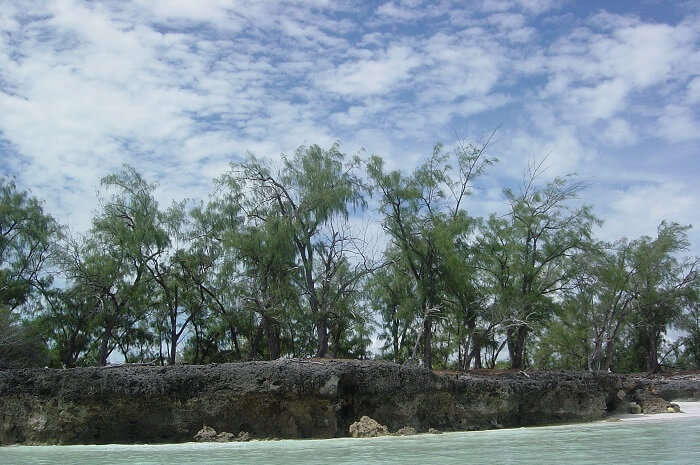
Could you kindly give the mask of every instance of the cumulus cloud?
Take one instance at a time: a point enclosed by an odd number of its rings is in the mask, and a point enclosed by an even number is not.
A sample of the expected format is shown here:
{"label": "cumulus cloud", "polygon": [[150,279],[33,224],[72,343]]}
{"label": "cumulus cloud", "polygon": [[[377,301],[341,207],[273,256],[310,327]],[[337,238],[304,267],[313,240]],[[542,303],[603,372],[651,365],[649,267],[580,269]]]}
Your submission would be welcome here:
{"label": "cumulus cloud", "polygon": [[[376,3],[328,0],[259,2],[137,0],[103,3],[74,0],[6,4],[0,12],[0,142],[3,175],[16,175],[18,182],[46,200],[49,209],[79,230],[88,226],[99,178],[123,163],[130,163],[160,185],[161,202],[182,198],[204,198],[227,163],[249,152],[273,158],[302,144],[341,142],[350,153],[363,148],[386,157],[388,166],[411,170],[438,140],[449,144],[458,136],[475,138],[500,128],[491,150],[502,160],[488,186],[478,193],[485,208],[495,205],[501,186],[516,182],[529,159],[546,157],[551,176],[575,171],[598,184],[591,194],[592,203],[603,202],[609,214],[632,215],[634,196],[657,195],[670,203],[673,195],[681,196],[667,214],[687,218],[690,205],[684,200],[700,193],[694,186],[673,179],[673,172],[698,170],[700,36],[696,12],[678,7],[674,21],[667,19],[661,7],[651,16],[621,7],[615,13],[548,0],[485,0],[468,5],[454,1],[389,0]],[[691,167],[652,165],[668,174],[653,191],[637,187],[652,178],[650,163],[667,151]],[[625,220],[618,232],[631,236],[649,225]]]}
{"label": "cumulus cloud", "polygon": [[[598,206],[598,210],[608,220],[602,225],[601,233],[606,239],[611,241],[624,236],[633,239],[643,235],[654,236],[657,228],[661,221],[674,221],[684,224],[691,224],[696,220],[695,207],[697,190],[685,183],[674,181],[639,184],[623,189],[615,189],[608,192],[607,197],[608,201]],[[695,243],[700,237],[696,227],[690,234]]]}
{"label": "cumulus cloud", "polygon": [[659,135],[673,142],[678,142],[688,140],[695,140],[700,139],[700,119],[697,118],[696,113],[691,107],[684,105],[671,104],[666,106],[658,120]]}
{"label": "cumulus cloud", "polygon": [[322,87],[339,94],[349,96],[362,96],[389,93],[408,78],[410,71],[421,64],[420,57],[409,47],[398,45],[391,45],[384,51],[365,53],[361,50],[357,53],[361,55],[370,55],[357,60],[344,63],[320,77],[319,82]]}

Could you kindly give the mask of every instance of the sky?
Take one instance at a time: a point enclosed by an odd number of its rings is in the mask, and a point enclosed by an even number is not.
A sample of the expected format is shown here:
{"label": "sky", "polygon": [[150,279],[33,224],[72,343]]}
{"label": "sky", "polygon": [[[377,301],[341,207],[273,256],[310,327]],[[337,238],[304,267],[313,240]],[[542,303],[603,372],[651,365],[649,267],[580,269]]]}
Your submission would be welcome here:
{"label": "sky", "polygon": [[[497,128],[488,152],[500,160],[478,183],[467,207],[477,216],[505,209],[502,187],[517,184],[529,162],[545,159],[546,178],[575,172],[589,186],[582,197],[605,222],[597,234],[605,240],[654,234],[661,219],[696,224],[700,184],[700,1],[602,1],[506,0],[442,1],[296,1],[144,0],[99,2],[0,0],[0,175],[14,177],[19,187],[44,200],[47,210],[73,231],[86,231],[98,204],[99,179],[128,163],[158,185],[158,197],[163,206],[180,199],[206,200],[214,179],[247,153],[276,160],[303,144],[329,145],[338,140],[344,152],[382,155],[390,168],[410,170],[427,157],[436,141],[450,146],[458,138],[480,144]],[[700,226],[691,231],[692,253],[700,255]]]}

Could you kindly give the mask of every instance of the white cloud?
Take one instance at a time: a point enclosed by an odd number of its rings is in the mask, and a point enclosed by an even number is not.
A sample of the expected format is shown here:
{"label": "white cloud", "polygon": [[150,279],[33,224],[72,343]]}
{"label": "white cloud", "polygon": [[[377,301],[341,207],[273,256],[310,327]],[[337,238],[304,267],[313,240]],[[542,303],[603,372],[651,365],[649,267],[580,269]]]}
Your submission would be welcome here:
{"label": "white cloud", "polygon": [[399,45],[391,45],[386,50],[370,53],[368,58],[364,58],[344,63],[336,68],[325,73],[319,78],[319,85],[331,91],[342,95],[353,96],[364,96],[390,92],[395,89],[397,85],[405,81],[409,76],[410,71],[421,65],[421,59],[410,47]]}
{"label": "white cloud", "polygon": [[377,14],[380,16],[384,16],[392,19],[406,21],[412,21],[421,18],[423,13],[419,10],[405,6],[393,1],[391,1],[380,5],[377,9]]}
{"label": "white cloud", "polygon": [[[375,7],[361,2],[297,1],[258,2],[141,0],[105,3],[58,1],[9,3],[0,12],[0,146],[10,154],[1,174],[16,174],[20,183],[47,200],[47,207],[79,229],[87,227],[99,178],[125,161],[161,183],[161,203],[184,197],[203,198],[228,161],[249,151],[272,158],[303,144],[340,142],[351,153],[362,147],[386,157],[389,167],[411,169],[439,140],[449,144],[457,136],[481,135],[501,126],[491,151],[502,160],[484,192],[500,192],[501,186],[517,181],[528,161],[548,156],[549,176],[575,171],[602,184],[594,200],[619,199],[619,208],[605,204],[612,216],[634,208],[629,188],[653,177],[650,166],[667,173],[660,195],[682,194],[670,167],[650,164],[669,149],[691,161],[697,159],[700,48],[696,17],[689,13],[673,24],[660,18],[642,20],[631,7],[625,14],[612,14],[546,0],[485,0],[476,4],[392,0]],[[495,195],[480,194],[486,209],[497,202]],[[697,162],[689,161],[683,172],[697,171]],[[668,214],[688,215],[669,208]]]}
{"label": "white cloud", "polygon": [[659,134],[672,142],[676,142],[700,139],[700,121],[691,107],[684,105],[671,104],[666,106],[658,120],[658,124]]}
{"label": "white cloud", "polygon": [[607,202],[598,206],[598,210],[602,212],[607,219],[602,228],[601,233],[606,240],[614,240],[621,237],[633,239],[643,235],[654,236],[658,225],[662,220],[678,222],[682,224],[691,224],[697,219],[696,208],[697,189],[680,182],[662,182],[660,183],[638,185],[622,190],[612,190],[606,194]]}
{"label": "white cloud", "polygon": [[629,109],[630,95],[640,95],[645,92],[661,90],[675,82],[684,82],[693,71],[699,33],[684,23],[677,25],[643,23],[636,19],[618,15],[598,14],[590,23],[590,28],[578,28],[553,44],[546,56],[538,57],[538,61],[547,72],[547,82],[540,96],[555,99],[562,104],[558,108],[564,118],[590,125],[598,120],[612,118]]}
{"label": "white cloud", "polygon": [[687,94],[686,99],[687,103],[692,104],[696,104],[700,103],[700,77],[696,77],[690,81],[687,87]]}
{"label": "white cloud", "polygon": [[539,14],[556,7],[561,6],[562,2],[554,0],[483,0],[481,3],[481,9],[486,12],[501,11],[505,11],[513,9],[522,9],[530,13]]}
{"label": "white cloud", "polygon": [[601,134],[602,141],[607,144],[611,144],[615,146],[628,145],[635,143],[637,140],[637,136],[631,126],[626,120],[620,118],[616,118],[609,121],[605,126]]}

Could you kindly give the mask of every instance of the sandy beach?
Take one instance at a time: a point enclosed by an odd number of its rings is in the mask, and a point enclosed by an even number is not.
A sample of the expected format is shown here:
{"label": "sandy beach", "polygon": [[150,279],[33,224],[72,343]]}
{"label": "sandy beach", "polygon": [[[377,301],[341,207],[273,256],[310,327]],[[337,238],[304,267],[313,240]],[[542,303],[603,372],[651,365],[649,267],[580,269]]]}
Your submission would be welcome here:
{"label": "sandy beach", "polygon": [[619,419],[626,422],[651,421],[657,421],[673,419],[678,419],[696,417],[700,417],[700,402],[685,402],[681,401],[677,402],[673,401],[681,407],[681,413],[642,414],[624,414],[614,415],[605,421],[610,421],[610,419]]}

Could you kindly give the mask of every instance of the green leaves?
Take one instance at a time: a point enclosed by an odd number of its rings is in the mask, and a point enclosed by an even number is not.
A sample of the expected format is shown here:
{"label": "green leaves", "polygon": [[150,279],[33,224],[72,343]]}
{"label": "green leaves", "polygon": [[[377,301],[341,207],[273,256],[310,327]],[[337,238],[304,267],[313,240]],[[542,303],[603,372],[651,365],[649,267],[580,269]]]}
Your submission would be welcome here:
{"label": "green leaves", "polygon": [[345,311],[347,300],[355,291],[357,282],[366,274],[366,270],[349,265],[347,255],[357,242],[349,229],[349,216],[366,206],[364,195],[366,188],[356,171],[360,164],[358,157],[349,158],[339,150],[339,145],[335,144],[326,150],[316,145],[299,148],[291,158],[283,157],[281,166],[276,173],[261,160],[251,157],[241,163],[231,164],[231,170],[218,180],[219,186],[226,187],[229,196],[236,197],[245,216],[244,224],[237,236],[231,238],[231,244],[238,252],[244,274],[250,283],[243,291],[255,310],[262,318],[288,316],[272,309],[299,308],[299,295],[306,300],[306,310],[297,316],[314,321],[318,336],[318,356],[325,356],[328,351],[328,331],[347,327],[345,319],[352,318],[352,312]]}
{"label": "green leaves", "polygon": [[43,208],[38,200],[32,197],[26,192],[19,192],[14,182],[0,178],[0,308],[14,310],[25,303],[34,289],[49,285],[50,277],[42,272],[53,252],[53,246],[60,237],[59,226],[51,216],[44,213]]}
{"label": "green leaves", "polygon": [[[607,244],[594,242],[591,229],[600,222],[579,198],[585,186],[570,175],[541,181],[541,164],[532,167],[519,188],[504,189],[506,213],[482,219],[471,217],[467,202],[477,179],[496,161],[486,156],[487,143],[478,147],[459,142],[450,150],[440,144],[412,171],[388,170],[382,158],[373,155],[367,162],[345,155],[338,146],[303,146],[275,163],[251,156],[234,164],[218,179],[210,200],[196,205],[184,200],[164,207],[157,202],[157,187],[128,165],[101,180],[100,206],[86,235],[61,238],[57,224],[30,195],[4,180],[0,183],[0,311],[4,317],[0,338],[25,336],[50,347],[54,363],[66,366],[106,362],[115,350],[132,362],[155,356],[162,363],[220,361],[298,356],[366,357],[375,328],[387,354],[397,361],[413,360],[420,349],[424,365],[459,368],[494,366],[507,343],[513,367],[525,367],[532,359],[544,367],[604,368],[612,362],[637,369],[656,360],[667,329],[674,324],[688,332],[686,357],[698,357],[698,260],[682,257],[688,248],[687,226],[662,222],[656,236]],[[373,194],[388,244],[381,264],[368,253],[364,233],[354,225]],[[47,263],[60,267],[66,288],[52,289]]]}
{"label": "green leaves", "polygon": [[[493,161],[485,157],[485,147],[461,146],[451,153],[444,152],[442,145],[437,144],[430,157],[408,176],[398,171],[385,172],[382,159],[373,156],[368,165],[368,173],[380,195],[380,210],[383,215],[383,226],[392,241],[392,247],[406,267],[413,279],[417,295],[419,314],[424,314],[423,347],[423,363],[431,367],[432,361],[430,342],[434,312],[428,309],[444,309],[451,303],[464,306],[466,302],[465,295],[472,295],[473,268],[466,264],[468,255],[465,239],[475,223],[464,210],[464,198],[469,195],[473,178],[481,174]],[[467,312],[474,310],[466,307]]]}

